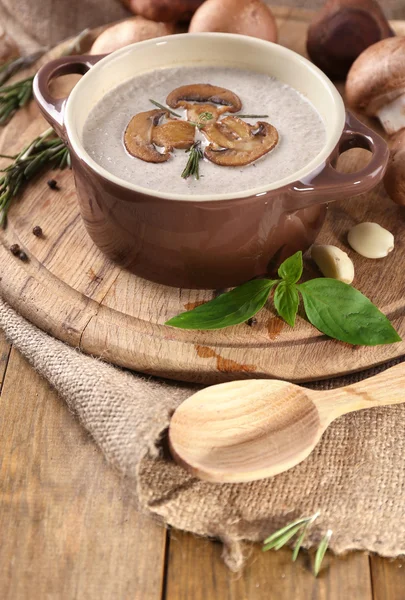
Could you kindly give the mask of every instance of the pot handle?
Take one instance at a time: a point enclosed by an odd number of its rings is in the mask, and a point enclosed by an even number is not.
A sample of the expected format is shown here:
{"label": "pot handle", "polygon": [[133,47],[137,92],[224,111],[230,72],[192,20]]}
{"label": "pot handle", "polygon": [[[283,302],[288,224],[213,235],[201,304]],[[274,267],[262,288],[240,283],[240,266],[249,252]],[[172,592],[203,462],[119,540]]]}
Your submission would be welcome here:
{"label": "pot handle", "polygon": [[[316,174],[292,184],[290,190],[298,204],[297,208],[302,208],[315,204],[321,204],[342,198],[359,195],[369,191],[381,181],[385,172],[389,156],[388,146],[383,138],[348,112],[346,116],[345,126],[339,143],[333,154]],[[352,148],[363,148],[373,153],[368,165],[362,169],[351,174],[338,172],[334,167],[340,154]],[[308,204],[304,201],[308,196]]]}
{"label": "pot handle", "polygon": [[80,55],[78,56],[65,56],[49,62],[40,68],[34,79],[33,86],[33,92],[36,100],[42,113],[46,119],[55,130],[58,135],[64,139],[66,138],[66,134],[64,124],[64,112],[67,98],[55,98],[50,94],[49,85],[52,80],[63,75],[72,74],[80,74],[84,75],[93,66],[102,59],[106,55]]}

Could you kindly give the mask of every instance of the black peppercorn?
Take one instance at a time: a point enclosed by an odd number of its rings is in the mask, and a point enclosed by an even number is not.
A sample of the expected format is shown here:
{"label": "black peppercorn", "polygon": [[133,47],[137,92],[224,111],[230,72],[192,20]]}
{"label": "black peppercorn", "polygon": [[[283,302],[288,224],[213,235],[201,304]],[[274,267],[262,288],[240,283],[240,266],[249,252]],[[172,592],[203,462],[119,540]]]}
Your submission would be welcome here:
{"label": "black peppercorn", "polygon": [[18,244],[13,244],[10,248],[10,250],[13,255],[17,256],[20,251],[20,248]]}
{"label": "black peppercorn", "polygon": [[257,319],[254,317],[250,318],[246,321],[246,322],[248,326],[252,327],[257,324]]}
{"label": "black peppercorn", "polygon": [[25,262],[26,261],[28,261],[28,257],[26,253],[24,251],[20,251],[18,254],[19,259]]}
{"label": "black peppercorn", "polygon": [[42,228],[40,226],[36,225],[33,229],[33,234],[37,237],[41,237],[43,233],[42,230]]}
{"label": "black peppercorn", "polygon": [[55,179],[51,179],[47,181],[47,186],[48,184],[49,188],[54,190],[58,189],[58,184],[56,180]]}

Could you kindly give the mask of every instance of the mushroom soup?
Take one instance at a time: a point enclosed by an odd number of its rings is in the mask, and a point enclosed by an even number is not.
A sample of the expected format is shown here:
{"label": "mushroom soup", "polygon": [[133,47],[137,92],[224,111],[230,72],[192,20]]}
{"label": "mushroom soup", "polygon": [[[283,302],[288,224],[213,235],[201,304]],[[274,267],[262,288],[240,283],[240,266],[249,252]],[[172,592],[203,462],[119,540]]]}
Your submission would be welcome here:
{"label": "mushroom soup", "polygon": [[196,66],[161,69],[139,75],[119,86],[104,96],[92,110],[85,123],[83,134],[83,144],[87,152],[99,165],[121,179],[154,191],[175,193],[181,195],[205,195],[245,191],[290,177],[316,157],[324,146],[326,135],[324,124],[318,112],[306,98],[287,84],[264,74],[232,68]]}

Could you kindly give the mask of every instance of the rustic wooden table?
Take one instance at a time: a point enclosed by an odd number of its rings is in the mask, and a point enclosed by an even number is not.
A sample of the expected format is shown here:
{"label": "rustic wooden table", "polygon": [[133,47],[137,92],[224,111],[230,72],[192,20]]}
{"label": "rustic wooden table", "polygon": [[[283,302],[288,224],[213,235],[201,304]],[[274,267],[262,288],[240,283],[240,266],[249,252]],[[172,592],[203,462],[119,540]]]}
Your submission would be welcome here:
{"label": "rustic wooden table", "polygon": [[[136,511],[133,499],[120,478],[107,464],[95,444],[51,388],[5,340],[0,331],[0,600],[309,600],[405,600],[405,559],[390,560],[361,553],[352,553],[341,559],[329,554],[324,561],[325,567],[317,580],[312,576],[310,555],[303,553],[295,565],[291,564],[291,552],[287,550],[262,554],[259,547],[251,547],[247,566],[241,576],[228,572],[221,559],[221,545],[174,530],[169,531]],[[387,0],[387,4],[398,11],[391,15],[403,19],[402,0]],[[316,0],[286,0],[284,4],[313,8]]]}
{"label": "rustic wooden table", "polygon": [[303,553],[296,565],[292,564],[290,550],[262,554],[259,547],[252,547],[246,568],[240,577],[228,571],[221,560],[221,545],[216,543],[174,530],[169,531],[136,511],[133,500],[123,481],[107,464],[95,444],[51,388],[5,340],[0,333],[0,596],[1,600],[305,600],[405,600],[405,560],[389,560],[361,553],[352,553],[343,558],[327,555],[324,569],[316,581],[312,575],[310,555]]}

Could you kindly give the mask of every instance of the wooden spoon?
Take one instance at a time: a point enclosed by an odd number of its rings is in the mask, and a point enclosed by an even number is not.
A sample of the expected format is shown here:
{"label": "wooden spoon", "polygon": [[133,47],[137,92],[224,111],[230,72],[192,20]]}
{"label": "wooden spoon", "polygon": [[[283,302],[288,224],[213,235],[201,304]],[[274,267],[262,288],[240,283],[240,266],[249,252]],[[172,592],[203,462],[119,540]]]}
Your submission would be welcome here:
{"label": "wooden spoon", "polygon": [[331,422],[341,415],[363,409],[405,402],[405,362],[388,369],[380,374],[350,386],[326,391],[315,391],[279,380],[241,380],[208,387],[196,393],[179,406],[172,417],[169,429],[169,446],[174,459],[187,470],[199,478],[215,482],[244,482],[269,477],[290,469],[305,459],[312,451]]}

